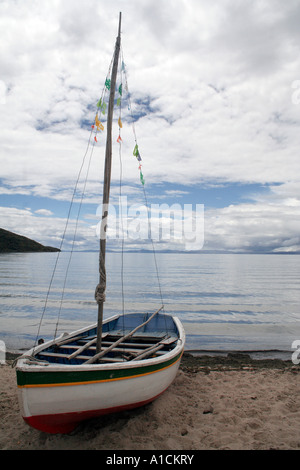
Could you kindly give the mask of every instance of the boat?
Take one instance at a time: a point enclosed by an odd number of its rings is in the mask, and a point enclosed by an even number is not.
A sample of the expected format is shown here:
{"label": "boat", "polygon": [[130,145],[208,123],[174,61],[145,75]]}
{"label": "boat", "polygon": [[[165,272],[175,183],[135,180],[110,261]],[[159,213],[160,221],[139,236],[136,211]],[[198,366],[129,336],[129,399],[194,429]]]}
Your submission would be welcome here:
{"label": "boat", "polygon": [[[184,349],[185,339],[184,328],[178,318],[164,312],[163,304],[153,312],[128,313],[122,312],[103,321],[103,312],[106,288],[106,269],[105,265],[106,245],[106,233],[105,226],[107,222],[111,172],[112,144],[112,123],[121,37],[121,12],[109,84],[110,93],[108,106],[101,230],[99,264],[99,282],[96,287],[95,298],[98,305],[97,321],[92,325],[47,341],[38,341],[32,348],[17,359],[16,368],[18,396],[22,417],[32,427],[47,433],[70,433],[83,421],[104,415],[143,406],[158,398],[170,385],[176,376]],[[95,123],[98,129],[101,124],[96,114]],[[140,157],[136,145],[134,155]]]}

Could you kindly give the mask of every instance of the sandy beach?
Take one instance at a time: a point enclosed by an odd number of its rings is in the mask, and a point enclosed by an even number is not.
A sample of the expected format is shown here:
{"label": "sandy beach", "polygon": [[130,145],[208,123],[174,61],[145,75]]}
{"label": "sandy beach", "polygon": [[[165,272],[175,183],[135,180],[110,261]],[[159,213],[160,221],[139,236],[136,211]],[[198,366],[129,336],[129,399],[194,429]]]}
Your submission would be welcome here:
{"label": "sandy beach", "polygon": [[254,361],[243,355],[224,358],[196,358],[185,353],[181,367],[175,380],[168,390],[154,402],[142,408],[132,411],[104,417],[83,423],[69,435],[52,435],[39,432],[24,423],[19,411],[15,373],[15,369],[11,367],[12,360],[8,359],[4,365],[0,365],[0,449],[5,450],[171,450],[295,450],[300,449],[300,366],[296,366],[290,361],[269,360],[265,361]]}

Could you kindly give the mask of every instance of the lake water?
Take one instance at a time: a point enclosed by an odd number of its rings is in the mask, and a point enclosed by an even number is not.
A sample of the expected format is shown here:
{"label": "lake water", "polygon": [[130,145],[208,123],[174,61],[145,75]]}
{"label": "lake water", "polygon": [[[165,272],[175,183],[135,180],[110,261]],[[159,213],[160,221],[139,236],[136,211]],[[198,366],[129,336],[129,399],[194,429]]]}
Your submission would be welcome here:
{"label": "lake water", "polygon": [[[184,325],[187,337],[186,350],[235,351],[257,350],[262,351],[281,350],[291,357],[293,340],[300,340],[300,259],[299,255],[181,254],[156,253],[165,312],[177,315]],[[0,340],[4,341],[8,350],[13,350],[31,347],[35,341],[57,253],[0,254]],[[59,333],[68,332],[95,322],[97,315],[97,307],[94,300],[94,292],[98,279],[98,253],[73,253],[60,316]],[[147,253],[125,253],[123,261],[124,301],[125,312],[144,311],[154,312],[161,304],[153,254]],[[61,286],[64,282],[65,268],[69,260],[69,253],[60,253],[57,276],[53,282],[39,335],[46,339],[53,337],[61,296]],[[105,318],[122,311],[121,276],[121,253],[107,253],[107,299],[105,303]]]}

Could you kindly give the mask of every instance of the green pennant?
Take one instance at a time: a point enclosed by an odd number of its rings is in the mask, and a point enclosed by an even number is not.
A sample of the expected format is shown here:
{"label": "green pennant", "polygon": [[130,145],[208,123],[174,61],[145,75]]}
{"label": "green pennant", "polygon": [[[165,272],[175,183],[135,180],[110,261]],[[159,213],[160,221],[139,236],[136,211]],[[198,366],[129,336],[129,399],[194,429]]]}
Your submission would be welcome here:
{"label": "green pennant", "polygon": [[133,151],[133,155],[136,156],[139,154],[138,147],[138,145],[136,144]]}
{"label": "green pennant", "polygon": [[122,96],[122,84],[120,85],[118,90],[120,95]]}
{"label": "green pennant", "polygon": [[145,184],[145,181],[141,170],[140,173],[140,180],[143,185]]}
{"label": "green pennant", "polygon": [[121,100],[120,96],[117,100],[117,106],[120,106],[121,102]]}
{"label": "green pennant", "polygon": [[97,104],[97,107],[100,108],[102,107],[102,99],[100,98]]}
{"label": "green pennant", "polygon": [[107,106],[105,102],[104,102],[102,106],[102,114],[105,115],[106,110],[106,106]]}
{"label": "green pennant", "polygon": [[105,84],[106,88],[109,90],[110,90],[111,84],[111,80],[110,79],[106,79]]}

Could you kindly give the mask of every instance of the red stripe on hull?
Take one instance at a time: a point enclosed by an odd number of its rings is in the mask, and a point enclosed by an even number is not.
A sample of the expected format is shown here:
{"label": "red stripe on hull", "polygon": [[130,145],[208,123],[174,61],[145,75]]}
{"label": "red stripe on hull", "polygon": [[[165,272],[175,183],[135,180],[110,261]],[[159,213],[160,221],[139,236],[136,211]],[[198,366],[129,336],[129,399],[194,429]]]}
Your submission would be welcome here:
{"label": "red stripe on hull", "polygon": [[23,417],[23,418],[28,425],[43,432],[54,434],[67,434],[74,430],[78,425],[82,421],[113,413],[136,408],[148,404],[160,396],[164,391],[154,397],[137,403],[136,403],[98,410],[93,410],[77,412],[54,414]]}

